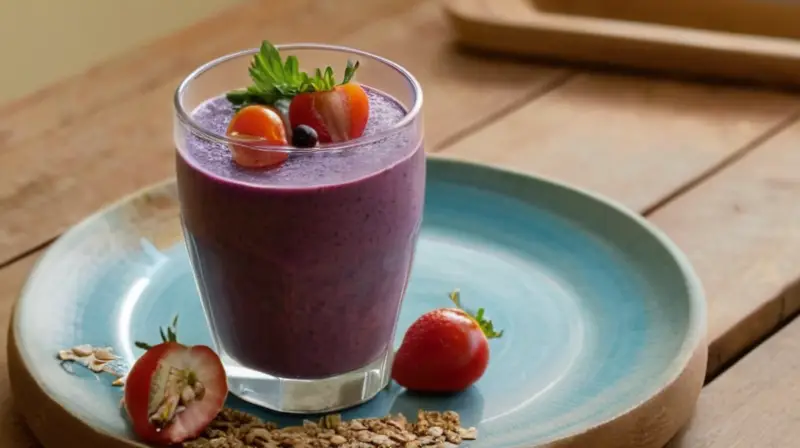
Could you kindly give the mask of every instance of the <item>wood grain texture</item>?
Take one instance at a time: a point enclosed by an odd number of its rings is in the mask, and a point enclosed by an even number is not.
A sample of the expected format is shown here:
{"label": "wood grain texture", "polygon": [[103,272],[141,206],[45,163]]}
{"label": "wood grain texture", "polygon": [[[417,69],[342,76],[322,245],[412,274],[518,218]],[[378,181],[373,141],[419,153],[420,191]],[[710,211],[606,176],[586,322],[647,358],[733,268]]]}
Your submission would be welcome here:
{"label": "wood grain texture", "polygon": [[[278,41],[311,40],[333,41],[360,47],[393,59],[409,68],[421,81],[426,92],[425,108],[427,144],[432,147],[461,132],[481,125],[484,121],[549,86],[552,80],[564,74],[562,70],[490,60],[455,53],[449,44],[449,36],[437,1],[401,2],[386,0],[365,4],[354,0],[336,3],[337,15],[324,8],[308,12],[301,20],[273,23],[266,37],[264,29],[256,26],[240,28],[236,22],[230,25],[232,37],[220,37],[223,43],[214,43],[216,37],[229,35],[218,30],[200,46],[208,46],[205,52],[198,52],[184,62],[151,72],[147,68],[141,77],[151,79],[149,84],[140,84],[137,90],[121,90],[112,105],[107,98],[95,98],[96,108],[73,114],[70,121],[31,138],[15,139],[17,143],[5,146],[0,153],[0,209],[7,210],[0,224],[0,263],[55,236],[104,204],[148,184],[159,181],[173,174],[171,98],[174,88],[183,76],[203,59],[239,48],[251,47],[265,37]],[[173,38],[163,45],[150,48],[152,58],[183,54],[200,32],[193,28],[188,31],[187,37]],[[117,77],[101,78],[113,85],[138,82],[140,70],[120,64],[115,70]],[[0,114],[0,122],[16,113],[12,108]],[[48,154],[45,163],[31,154]],[[88,83],[79,79],[72,81],[88,88]],[[30,133],[33,126],[16,125]],[[353,16],[362,18],[359,26],[353,22]],[[326,27],[318,26],[324,19]]]}
{"label": "wood grain texture", "polygon": [[[309,9],[314,2],[310,0],[283,2],[279,0],[264,0],[260,2],[248,2],[225,11],[207,20],[202,21],[182,31],[132,51],[89,69],[83,74],[65,79],[28,96],[6,104],[0,107],[0,148],[6,149],[29,138],[40,138],[58,129],[80,121],[84,117],[106,107],[112,107],[127,98],[145,93],[165,84],[174,84],[178,73],[187,73],[199,64],[240,46],[253,46],[252,37],[255,33],[263,33],[263,29]],[[209,29],[218,29],[216,23],[237,23],[225,32],[209,33]],[[342,4],[353,3],[346,0]]]}
{"label": "wood grain texture", "polygon": [[699,176],[783,121],[800,107],[800,99],[779,94],[633,77],[583,74],[578,76],[536,101],[529,103],[476,133],[443,150],[446,154],[474,161],[513,168],[539,174],[607,195],[639,211],[646,210],[691,180]]}
{"label": "wood grain texture", "polygon": [[800,124],[796,124],[765,143],[699,186],[650,216],[686,253],[703,281],[709,303],[710,373],[716,373],[721,366],[743,352],[756,341],[773,331],[779,324],[800,311],[800,292],[796,282],[800,279],[800,193],[800,152],[797,147],[800,136]]}
{"label": "wood grain texture", "polygon": [[731,448],[735,447],[786,448],[797,446],[800,434],[800,383],[797,379],[800,373],[800,320],[793,322],[761,345],[707,386],[701,394],[695,416],[687,427],[666,448]]}
{"label": "wood grain texture", "polygon": [[533,56],[543,56],[587,63],[621,66],[742,81],[785,85],[795,87],[800,86],[800,79],[796,74],[800,69],[800,43],[787,39],[748,35],[574,15],[546,13],[536,8],[532,0],[446,0],[449,16],[461,42],[473,48],[495,52]]}
{"label": "wood grain texture", "polygon": [[[246,2],[231,8],[178,32],[91,68],[81,75],[68,78],[31,95],[4,105],[0,109],[0,149],[5,149],[30,139],[39,139],[59,129],[83,125],[100,111],[108,109],[124,115],[123,103],[127,105],[129,100],[166,86],[174,89],[182,78],[199,65],[227,53],[257,46],[265,37],[276,43],[299,41],[329,41],[358,29],[368,22],[378,20],[409,9],[423,0],[376,0],[368,2],[357,0],[300,0],[288,2],[277,0],[262,0],[255,2]],[[318,26],[322,19],[326,26]]]}
{"label": "wood grain texture", "polygon": [[800,13],[800,4],[795,2],[744,0],[703,1],[689,0],[652,0],[644,2],[636,0],[529,0],[543,11],[643,22],[736,33],[791,38],[795,39],[800,38],[800,29],[797,25],[796,19]]}
{"label": "wood grain texture", "polygon": [[568,75],[568,70],[531,64],[522,64],[507,59],[485,58],[466,54],[455,49],[438,0],[423,2],[407,12],[370,23],[358,31],[339,39],[337,43],[360,48],[391,59],[407,68],[420,82],[424,91],[425,140],[426,148],[437,148],[452,138],[481,127],[498,115],[502,115],[510,109],[526,103],[531,98],[552,87],[554,82]]}

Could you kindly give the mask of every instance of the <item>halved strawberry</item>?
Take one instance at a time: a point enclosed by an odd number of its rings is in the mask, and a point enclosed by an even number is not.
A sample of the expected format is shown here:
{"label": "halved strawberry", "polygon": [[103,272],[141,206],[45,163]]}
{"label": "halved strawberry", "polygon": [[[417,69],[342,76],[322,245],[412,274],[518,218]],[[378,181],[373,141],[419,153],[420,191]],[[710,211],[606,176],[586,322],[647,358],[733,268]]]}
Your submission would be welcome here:
{"label": "halved strawberry", "polygon": [[306,125],[316,130],[320,143],[341,142],[360,137],[363,133],[366,127],[369,115],[369,102],[366,92],[359,84],[351,82],[346,84],[335,86],[330,90],[307,93],[302,93],[294,97],[289,108],[289,119],[292,126]]}
{"label": "halved strawberry", "polygon": [[299,62],[296,56],[290,55],[283,60],[279,50],[269,42],[265,40],[253,58],[248,71],[253,81],[253,85],[227,92],[226,97],[233,106],[244,108],[254,105],[267,105],[276,106],[280,103],[289,101],[288,111],[289,133],[302,124],[313,129],[317,135],[315,139],[299,138],[295,146],[310,147],[317,143],[341,142],[359,137],[363,134],[367,124],[369,115],[369,101],[365,89],[353,80],[359,65],[359,61],[348,61],[341,82],[337,84],[332,67],[317,68],[310,74],[299,69]]}
{"label": "halved strawberry", "polygon": [[232,118],[227,129],[227,135],[236,140],[240,140],[250,146],[233,144],[229,146],[235,163],[248,168],[261,168],[276,165],[285,161],[288,157],[287,153],[270,148],[270,146],[288,145],[286,127],[280,112],[274,107],[255,104],[241,108]]}
{"label": "halved strawberry", "polygon": [[457,392],[465,389],[475,383],[484,373],[489,363],[489,350],[488,339],[501,337],[503,332],[496,332],[491,321],[484,318],[482,308],[473,316],[461,308],[459,291],[455,291],[449,295],[457,307],[438,309],[424,314],[409,327],[401,345],[395,356],[392,371],[392,378],[400,385],[410,390],[425,392]]}
{"label": "halved strawberry", "polygon": [[219,357],[207,346],[186,346],[177,342],[174,329],[169,327],[165,342],[151,347],[135,362],[126,379],[124,395],[124,406],[137,436],[147,443],[162,445],[175,444],[198,437],[222,409],[228,392],[226,375]]}

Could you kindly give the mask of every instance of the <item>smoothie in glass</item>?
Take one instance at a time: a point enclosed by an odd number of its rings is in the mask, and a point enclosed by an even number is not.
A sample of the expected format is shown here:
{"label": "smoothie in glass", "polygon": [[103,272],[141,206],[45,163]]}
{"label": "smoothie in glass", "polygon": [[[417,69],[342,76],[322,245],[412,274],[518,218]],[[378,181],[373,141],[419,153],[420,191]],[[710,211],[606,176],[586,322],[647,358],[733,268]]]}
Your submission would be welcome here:
{"label": "smoothie in glass", "polygon": [[[249,401],[283,412],[320,412],[352,406],[368,400],[388,383],[396,322],[408,280],[423,209],[425,178],[425,163],[420,116],[421,90],[411,75],[396,64],[373,55],[346,48],[312,45],[279,47],[282,60],[294,54],[301,70],[313,75],[318,67],[344,72],[347,61],[358,61],[357,71],[349,84],[357,82],[364,96],[330,96],[334,100],[287,95],[272,105],[268,96],[254,99],[272,110],[285,127],[283,145],[274,130],[259,136],[233,132],[231,122],[246,105],[237,104],[229,93],[250,85],[248,67],[254,60],[255,50],[234,54],[209,63],[188,77],[176,93],[176,167],[184,233],[200,295],[215,339],[228,371],[231,391]],[[356,107],[368,110],[363,130],[354,128]],[[295,113],[300,100],[312,103],[309,114]],[[248,158],[236,158],[244,152],[265,163],[248,164]]]}

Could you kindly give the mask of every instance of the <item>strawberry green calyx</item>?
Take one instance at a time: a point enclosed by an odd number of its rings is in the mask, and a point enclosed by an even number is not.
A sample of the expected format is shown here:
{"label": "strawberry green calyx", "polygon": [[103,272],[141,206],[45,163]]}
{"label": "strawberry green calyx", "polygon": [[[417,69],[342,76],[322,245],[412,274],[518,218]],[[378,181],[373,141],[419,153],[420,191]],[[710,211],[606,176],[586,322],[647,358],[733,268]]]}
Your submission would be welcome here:
{"label": "strawberry green calyx", "polygon": [[[283,61],[277,49],[269,42],[265,40],[261,45],[259,52],[254,55],[248,72],[254,84],[244,89],[233,90],[227,93],[226,97],[236,111],[251,104],[273,105],[280,100],[290,99],[302,93],[320,92],[332,90],[337,84],[334,77],[333,69],[329,66],[324,69],[317,68],[312,76],[300,70],[297,56],[289,56]],[[359,66],[359,62],[348,61],[345,71],[343,80],[339,85],[347,84],[352,80]]]}
{"label": "strawberry green calyx", "polygon": [[496,331],[492,321],[484,317],[485,309],[480,307],[474,315],[462,307],[460,296],[460,291],[456,289],[449,293],[450,300],[454,303],[457,308],[465,313],[475,321],[483,332],[487,339],[493,339],[502,337],[504,330]]}
{"label": "strawberry green calyx", "polygon": [[[163,327],[159,327],[160,336],[163,343],[172,342],[177,343],[177,333],[178,315],[175,315],[169,326],[167,326],[165,330]],[[144,350],[148,350],[154,347],[153,346],[144,342],[136,341],[134,344],[136,347]]]}

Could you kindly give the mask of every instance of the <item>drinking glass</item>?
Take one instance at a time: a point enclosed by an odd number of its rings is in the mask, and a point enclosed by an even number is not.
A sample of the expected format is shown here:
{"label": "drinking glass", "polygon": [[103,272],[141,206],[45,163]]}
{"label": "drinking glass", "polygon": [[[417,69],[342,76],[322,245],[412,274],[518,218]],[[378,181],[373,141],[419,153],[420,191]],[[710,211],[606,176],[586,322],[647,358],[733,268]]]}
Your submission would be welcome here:
{"label": "drinking glass", "polygon": [[[355,78],[371,95],[370,120],[363,136],[348,141],[311,148],[266,145],[262,142],[233,140],[225,135],[224,124],[230,117],[229,105],[218,98],[226,92],[252,84],[247,69],[257,48],[223,56],[198,68],[179,85],[174,100],[176,167],[183,231],[197,287],[217,350],[225,365],[231,392],[245,400],[280,412],[299,413],[329,412],[367,402],[388,384],[398,315],[408,281],[422,215],[425,183],[425,160],[421,113],[423,92],[414,77],[400,65],[376,55],[350,48],[317,44],[277,45],[282,57],[295,54],[302,69],[312,74],[317,67],[333,67],[340,80],[347,60],[358,60],[360,65]],[[281,165],[259,170],[241,168],[230,159],[232,146],[286,159]]]}

